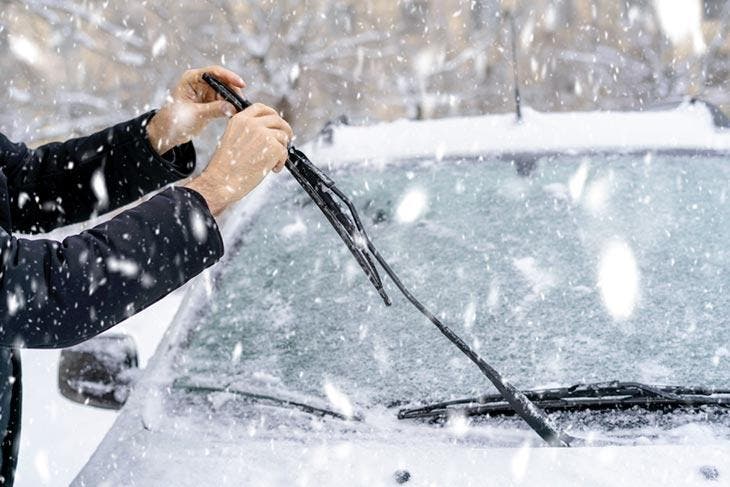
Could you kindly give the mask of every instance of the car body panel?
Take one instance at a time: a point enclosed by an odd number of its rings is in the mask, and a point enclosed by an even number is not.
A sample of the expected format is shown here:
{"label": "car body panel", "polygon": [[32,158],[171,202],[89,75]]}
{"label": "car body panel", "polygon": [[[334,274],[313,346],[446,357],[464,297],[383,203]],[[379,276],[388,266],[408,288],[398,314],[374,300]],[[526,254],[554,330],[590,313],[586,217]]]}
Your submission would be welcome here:
{"label": "car body panel", "polygon": [[[172,375],[168,360],[185,337],[185,322],[192,320],[214,290],[213,271],[205,273],[190,292],[141,381],[107,437],[76,480],[74,485],[95,485],[107,480],[113,485],[175,484],[180,485],[394,485],[393,472],[404,468],[413,475],[409,485],[703,485],[714,472],[723,478],[730,476],[730,442],[701,428],[677,433],[671,441],[636,440],[627,445],[562,449],[537,447],[530,432],[499,432],[513,439],[508,447],[493,442],[467,441],[458,435],[429,434],[342,435],[319,431],[310,435],[294,435],[289,429],[278,431],[266,421],[268,434],[257,434],[255,423],[228,423],[227,429],[209,428],[205,415],[188,422],[186,405],[170,405]],[[439,161],[480,153],[577,154],[594,151],[715,151],[730,153],[730,134],[713,126],[711,114],[703,106],[683,106],[668,112],[633,113],[539,114],[528,110],[521,126],[506,115],[420,122],[403,121],[371,127],[346,127],[334,130],[333,145],[314,142],[303,149],[315,163],[325,168],[346,164],[375,165],[392,164],[405,159],[429,157]],[[250,218],[265,205],[270,192],[282,184],[269,178],[228,216],[223,232],[228,250],[237,246]],[[171,407],[182,415],[170,414]]]}
{"label": "car body panel", "polygon": [[674,485],[693,486],[712,485],[707,477],[717,474],[718,479],[727,479],[730,474],[730,442],[704,444],[584,447],[560,449],[525,445],[511,448],[475,446],[465,439],[448,441],[420,436],[416,439],[396,435],[390,440],[368,438],[348,440],[317,435],[312,439],[276,439],[251,437],[248,430],[211,433],[202,424],[181,435],[167,425],[159,430],[146,430],[138,423],[116,438],[115,444],[106,443],[97,456],[72,485],[98,485],[102,480],[110,485],[168,485],[185,486],[214,485],[240,485],[385,486],[396,485],[394,477],[398,471],[406,471],[412,476],[407,485],[489,485],[602,486],[627,485],[658,486]]}

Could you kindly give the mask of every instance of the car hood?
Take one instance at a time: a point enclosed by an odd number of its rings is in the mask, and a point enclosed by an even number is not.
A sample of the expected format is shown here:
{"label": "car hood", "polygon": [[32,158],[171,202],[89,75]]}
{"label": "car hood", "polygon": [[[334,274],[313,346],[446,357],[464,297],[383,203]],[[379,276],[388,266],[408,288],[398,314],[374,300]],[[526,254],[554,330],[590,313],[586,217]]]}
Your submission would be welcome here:
{"label": "car hood", "polygon": [[[170,485],[183,486],[216,485],[397,486],[396,476],[411,478],[404,485],[522,485],[526,486],[679,485],[717,485],[730,479],[730,441],[695,425],[682,432],[679,444],[651,443],[646,438],[629,446],[594,446],[570,448],[550,448],[534,443],[530,431],[497,430],[456,434],[453,430],[403,422],[382,424],[377,427],[350,425],[337,420],[325,421],[273,411],[245,418],[232,418],[227,422],[219,417],[175,416],[150,410],[123,413],[110,433],[72,485]],[[484,438],[509,437],[506,448]],[[302,428],[301,423],[311,421],[310,427]],[[147,418],[159,417],[159,422]]]}
{"label": "car hood", "polygon": [[565,449],[543,448],[480,448],[423,444],[395,445],[378,442],[343,442],[302,444],[298,442],[252,440],[239,445],[174,445],[143,451],[129,459],[109,457],[108,462],[99,462],[84,469],[73,485],[98,485],[106,482],[110,485],[236,485],[279,486],[302,485],[325,486],[391,486],[397,484],[396,477],[411,477],[406,485],[468,485],[585,486],[642,485],[647,486],[686,485],[714,485],[708,481],[730,478],[730,446],[726,444],[697,447],[676,446],[590,447]]}

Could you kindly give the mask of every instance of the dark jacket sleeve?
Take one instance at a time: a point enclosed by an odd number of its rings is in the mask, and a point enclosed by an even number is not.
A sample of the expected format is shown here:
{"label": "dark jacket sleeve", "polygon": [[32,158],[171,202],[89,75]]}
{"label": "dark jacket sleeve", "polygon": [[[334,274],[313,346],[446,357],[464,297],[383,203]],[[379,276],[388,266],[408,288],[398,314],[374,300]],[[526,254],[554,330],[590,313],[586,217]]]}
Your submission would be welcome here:
{"label": "dark jacket sleeve", "polygon": [[54,228],[86,220],[91,217],[118,208],[170,183],[189,176],[195,168],[195,151],[191,143],[184,144],[161,156],[154,151],[147,137],[146,127],[155,112],[149,112],[139,117],[85,137],[44,145],[36,149],[30,149],[21,143],[12,143],[2,136],[0,157],[8,182],[11,212],[14,230],[26,233],[46,232]]}
{"label": "dark jacket sleeve", "polygon": [[219,231],[201,195],[187,188],[169,188],[145,202],[116,216],[107,222],[61,241],[17,239],[0,229],[1,260],[0,295],[0,347],[54,348],[67,347],[91,338],[157,301],[217,261],[223,255],[223,245]]}

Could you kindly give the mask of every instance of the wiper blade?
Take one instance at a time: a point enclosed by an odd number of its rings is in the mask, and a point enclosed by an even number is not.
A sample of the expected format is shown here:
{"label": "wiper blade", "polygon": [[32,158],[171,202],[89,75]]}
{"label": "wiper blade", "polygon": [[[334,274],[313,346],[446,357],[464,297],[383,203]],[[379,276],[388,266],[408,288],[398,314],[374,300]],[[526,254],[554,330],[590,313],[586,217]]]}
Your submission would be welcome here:
{"label": "wiper blade", "polygon": [[346,421],[362,421],[363,419],[360,415],[356,414],[350,417],[342,413],[296,401],[280,398],[274,396],[246,391],[229,386],[222,387],[188,383],[180,381],[176,381],[172,384],[174,389],[197,393],[228,393],[242,398],[247,401],[254,403],[270,405],[290,409],[297,409],[316,416],[325,417],[327,416]]}
{"label": "wiper blade", "polygon": [[[639,407],[650,410],[669,409],[681,407],[718,406],[730,408],[730,390],[701,387],[667,386],[650,385],[637,382],[627,382],[614,381],[592,384],[579,384],[567,387],[523,391],[523,395],[547,412],[586,410],[626,409]],[[441,419],[454,414],[469,416],[487,415],[494,416],[506,416],[513,415],[514,411],[499,394],[488,394],[477,397],[460,399],[435,403],[418,407],[401,409],[398,414],[399,419],[432,418]]]}
{"label": "wiper blade", "polygon": [[[301,152],[293,147],[289,147],[289,157],[285,164],[290,173],[320,209],[348,248],[384,302],[386,306],[391,306],[391,301],[384,289],[382,280],[365,245],[366,239],[363,234],[364,230],[357,217],[354,222],[348,217],[341,205],[337,202],[337,197],[341,195],[332,180],[318,168]],[[232,104],[239,112],[250,106],[251,102],[243,98],[214,76],[209,73],[205,73],[202,78],[225,100]]]}
{"label": "wiper blade", "polygon": [[289,158],[286,163],[286,167],[320,209],[346,245],[364,272],[383,300],[386,306],[390,306],[392,302],[384,289],[380,276],[366,247],[367,239],[358,218],[354,221],[348,217],[337,199],[341,194],[332,180],[311,163],[305,155],[293,147],[289,151]]}
{"label": "wiper blade", "polygon": [[[406,299],[434,324],[454,345],[472,361],[497,389],[513,410],[541,437],[549,444],[555,446],[569,446],[574,438],[556,428],[549,420],[528,398],[503,378],[500,373],[485,361],[465,342],[430,311],[408,290],[371,241],[362,224],[355,206],[327,175],[309,161],[305,155],[291,146],[286,167],[320,209],[342,239],[382,298],[386,305],[390,305],[391,301],[385,292],[379,275],[373,261],[377,261]],[[251,104],[210,74],[205,73],[202,78],[226,100],[230,101],[240,112]],[[343,209],[349,210],[349,216]]]}

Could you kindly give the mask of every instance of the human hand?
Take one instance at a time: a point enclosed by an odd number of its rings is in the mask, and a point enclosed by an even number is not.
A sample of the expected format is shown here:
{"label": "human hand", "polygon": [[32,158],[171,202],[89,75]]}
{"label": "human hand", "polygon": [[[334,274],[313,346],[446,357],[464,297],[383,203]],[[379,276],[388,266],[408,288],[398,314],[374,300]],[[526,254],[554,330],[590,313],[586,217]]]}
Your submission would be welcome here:
{"label": "human hand", "polygon": [[225,101],[202,79],[202,75],[208,71],[239,92],[245,85],[244,81],[237,75],[231,71],[219,66],[212,66],[206,68],[189,70],[184,73],[177,85],[172,91],[167,103],[155,114],[148,124],[147,129],[148,137],[152,145],[159,154],[163,154],[178,145],[188,142],[196,135],[212,120],[226,116],[231,117],[235,112],[235,108],[229,103]]}
{"label": "human hand", "polygon": [[204,197],[212,213],[217,215],[232,203],[241,199],[257,186],[270,171],[280,172],[288,157],[288,144],[293,135],[291,128],[287,122],[280,117],[273,108],[256,103],[231,118],[217,150],[206,169],[196,178],[184,186],[195,190]]}

